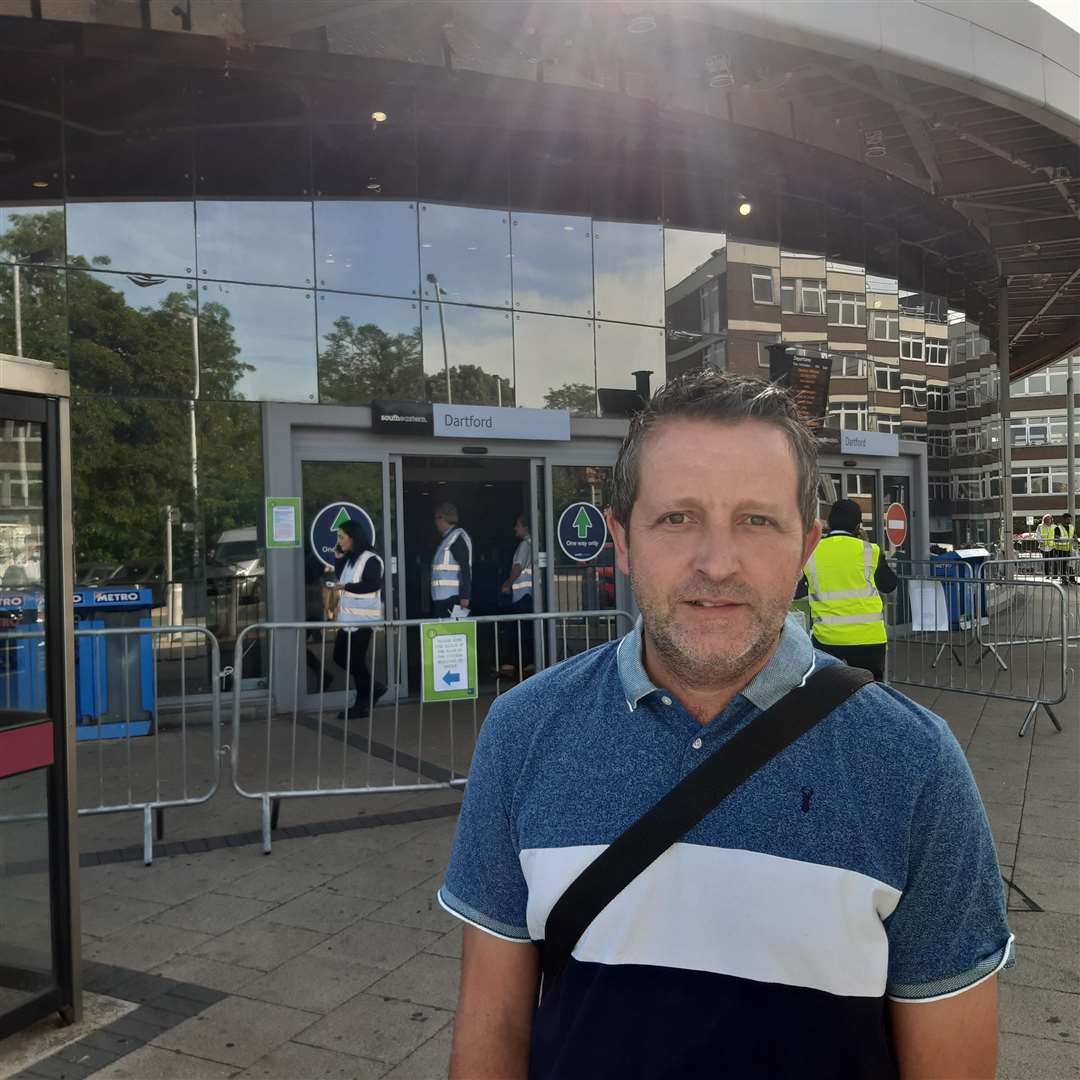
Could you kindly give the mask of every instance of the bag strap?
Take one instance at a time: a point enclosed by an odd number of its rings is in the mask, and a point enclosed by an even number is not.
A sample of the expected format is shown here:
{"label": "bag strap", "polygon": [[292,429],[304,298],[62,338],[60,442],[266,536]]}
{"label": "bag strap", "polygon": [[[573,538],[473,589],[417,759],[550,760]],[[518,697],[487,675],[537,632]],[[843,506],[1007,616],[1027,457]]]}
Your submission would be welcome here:
{"label": "bag strap", "polygon": [[555,903],[546,920],[543,948],[543,983],[545,991],[561,973],[579,939],[591,923],[623,889],[744,782],[874,678],[867,670],[832,664],[815,672],[800,686],[791,691],[720,747],[623,833],[580,873]]}

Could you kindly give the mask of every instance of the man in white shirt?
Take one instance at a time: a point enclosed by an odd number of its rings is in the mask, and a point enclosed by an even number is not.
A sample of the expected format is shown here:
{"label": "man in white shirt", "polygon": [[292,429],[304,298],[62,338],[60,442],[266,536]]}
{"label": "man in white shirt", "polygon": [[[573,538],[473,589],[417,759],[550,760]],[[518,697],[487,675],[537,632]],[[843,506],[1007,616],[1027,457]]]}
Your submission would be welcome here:
{"label": "man in white shirt", "polygon": [[[510,574],[501,587],[501,592],[512,597],[511,613],[525,617],[533,612],[533,563],[532,542],[528,523],[524,515],[519,515],[514,526],[515,535],[519,542],[515,551]],[[512,633],[510,637],[510,652],[500,669],[502,673],[511,674],[518,672],[518,660],[520,659],[522,673],[530,674],[535,670],[533,652],[533,626],[531,621],[523,621],[520,625],[521,656],[518,658],[518,624],[512,624]]]}

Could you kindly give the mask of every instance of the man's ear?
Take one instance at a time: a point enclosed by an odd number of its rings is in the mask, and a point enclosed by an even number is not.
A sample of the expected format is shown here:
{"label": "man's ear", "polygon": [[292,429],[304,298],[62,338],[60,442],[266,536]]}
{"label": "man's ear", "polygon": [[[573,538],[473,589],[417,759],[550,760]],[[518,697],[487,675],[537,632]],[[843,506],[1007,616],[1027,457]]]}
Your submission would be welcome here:
{"label": "man's ear", "polygon": [[805,566],[821,538],[823,531],[821,520],[815,520],[814,524],[807,534],[804,540],[804,544],[801,567]]}
{"label": "man's ear", "polygon": [[608,529],[615,546],[616,564],[621,573],[628,577],[630,573],[629,540],[628,531],[615,517],[609,508],[605,514]]}

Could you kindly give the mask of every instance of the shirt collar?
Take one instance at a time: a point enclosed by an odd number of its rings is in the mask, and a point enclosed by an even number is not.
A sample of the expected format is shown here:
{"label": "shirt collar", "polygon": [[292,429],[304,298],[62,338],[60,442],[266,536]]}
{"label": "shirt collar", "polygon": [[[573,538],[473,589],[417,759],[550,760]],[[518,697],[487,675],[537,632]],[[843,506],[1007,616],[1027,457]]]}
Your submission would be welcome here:
{"label": "shirt collar", "polygon": [[[753,705],[763,712],[796,687],[802,684],[813,671],[815,662],[813,646],[798,617],[789,613],[785,621],[777,648],[767,664],[740,693]],[[620,641],[617,651],[617,667],[628,708],[632,711],[650,694],[660,690],[649,678],[642,661],[642,621],[640,617],[631,631]]]}

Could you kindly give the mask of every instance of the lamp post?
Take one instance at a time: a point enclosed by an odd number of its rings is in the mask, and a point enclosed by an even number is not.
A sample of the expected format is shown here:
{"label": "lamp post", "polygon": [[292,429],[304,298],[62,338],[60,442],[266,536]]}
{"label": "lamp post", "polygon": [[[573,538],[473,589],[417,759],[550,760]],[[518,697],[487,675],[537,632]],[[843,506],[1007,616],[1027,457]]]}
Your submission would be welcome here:
{"label": "lamp post", "polygon": [[439,317],[446,384],[447,403],[452,405],[452,398],[451,381],[449,368],[444,315],[442,297],[444,291],[440,285],[435,272],[429,272],[426,276],[426,280],[434,286]]}

